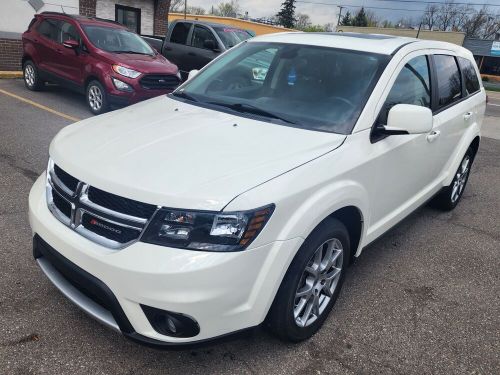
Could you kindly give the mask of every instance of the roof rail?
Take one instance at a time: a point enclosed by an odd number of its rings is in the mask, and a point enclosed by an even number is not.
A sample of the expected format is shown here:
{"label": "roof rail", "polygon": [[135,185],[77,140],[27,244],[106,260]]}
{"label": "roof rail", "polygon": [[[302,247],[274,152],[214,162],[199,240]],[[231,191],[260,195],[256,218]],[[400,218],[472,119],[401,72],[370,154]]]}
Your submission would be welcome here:
{"label": "roof rail", "polygon": [[74,18],[74,15],[60,12],[50,11],[45,11],[39,14],[50,15],[55,15],[66,16],[72,18]]}
{"label": "roof rail", "polygon": [[101,18],[97,17],[89,17],[89,19],[92,19],[100,21],[107,22],[115,24],[122,26],[126,26],[125,25],[116,21],[115,21],[108,19]]}

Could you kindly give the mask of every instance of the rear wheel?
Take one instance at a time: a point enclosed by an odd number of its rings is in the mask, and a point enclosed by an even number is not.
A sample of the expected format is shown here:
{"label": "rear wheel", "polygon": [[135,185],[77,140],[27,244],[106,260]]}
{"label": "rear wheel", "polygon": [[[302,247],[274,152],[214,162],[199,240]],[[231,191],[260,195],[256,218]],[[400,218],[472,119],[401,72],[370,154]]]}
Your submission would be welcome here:
{"label": "rear wheel", "polygon": [[29,90],[35,91],[39,91],[43,88],[44,82],[40,80],[39,74],[37,69],[35,65],[31,60],[27,60],[24,64],[23,69],[23,74],[25,85]]}
{"label": "rear wheel", "polygon": [[108,110],[108,103],[107,94],[104,88],[99,81],[93,79],[88,85],[86,91],[86,97],[87,103],[91,112],[97,115],[104,113]]}
{"label": "rear wheel", "polygon": [[461,198],[465,189],[467,183],[474,157],[474,153],[473,149],[469,147],[456,172],[452,182],[449,186],[444,187],[431,201],[431,205],[435,207],[446,211],[454,209],[457,205]]}
{"label": "rear wheel", "polygon": [[270,310],[267,319],[268,326],[277,336],[286,341],[299,342],[310,337],[320,329],[336,301],[344,279],[345,271],[350,255],[350,243],[347,229],[339,220],[329,218],[319,225],[306,240],[292,262],[285,276]]}

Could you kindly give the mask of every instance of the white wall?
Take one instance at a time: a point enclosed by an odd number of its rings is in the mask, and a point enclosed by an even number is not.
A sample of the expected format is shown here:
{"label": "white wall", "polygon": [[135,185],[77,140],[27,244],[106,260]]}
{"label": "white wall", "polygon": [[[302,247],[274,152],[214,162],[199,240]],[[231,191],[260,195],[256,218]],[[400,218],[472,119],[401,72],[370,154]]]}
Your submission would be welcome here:
{"label": "white wall", "polygon": [[153,28],[154,22],[154,0],[97,0],[96,7],[96,17],[115,20],[115,4],[137,8],[141,8],[141,34],[152,35],[154,34]]}
{"label": "white wall", "polygon": [[[25,0],[0,0],[1,11],[0,12],[0,32],[6,32],[23,33],[27,28],[35,13],[35,9]],[[45,11],[54,11],[61,12],[61,5],[62,5],[65,13],[72,14],[79,14],[79,0],[45,0],[43,1],[58,5],[46,5],[39,10],[38,13]]]}

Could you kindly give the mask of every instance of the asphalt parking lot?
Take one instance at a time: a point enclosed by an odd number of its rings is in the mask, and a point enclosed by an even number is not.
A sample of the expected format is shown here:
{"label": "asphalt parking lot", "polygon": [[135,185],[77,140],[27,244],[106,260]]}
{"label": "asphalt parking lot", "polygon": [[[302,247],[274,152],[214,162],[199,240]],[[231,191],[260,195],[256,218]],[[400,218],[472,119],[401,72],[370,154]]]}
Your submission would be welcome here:
{"label": "asphalt parking lot", "polygon": [[63,297],[41,272],[32,258],[31,237],[27,214],[29,190],[35,179],[46,167],[49,142],[60,129],[76,120],[90,116],[82,97],[54,86],[42,93],[27,92],[21,80],[0,80],[0,265],[0,374],[247,374],[500,374],[500,178],[500,92],[491,94],[479,153],[461,203],[452,213],[443,213],[427,207],[421,208],[388,233],[365,249],[362,255],[350,268],[339,300],[322,330],[309,341],[297,345],[284,344],[260,329],[247,336],[193,350],[161,351],[140,346],[130,342],[91,319]]}

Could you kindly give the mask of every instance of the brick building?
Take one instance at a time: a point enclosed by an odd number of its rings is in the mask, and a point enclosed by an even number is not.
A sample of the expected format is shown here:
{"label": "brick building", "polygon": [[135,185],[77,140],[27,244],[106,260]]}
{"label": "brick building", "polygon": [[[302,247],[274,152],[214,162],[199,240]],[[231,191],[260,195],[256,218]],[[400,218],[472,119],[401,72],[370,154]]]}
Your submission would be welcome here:
{"label": "brick building", "polygon": [[142,35],[154,35],[165,36],[167,28],[167,19],[170,0],[45,0],[2,0],[2,12],[0,12],[0,70],[21,70],[22,45],[21,36],[26,29],[34,14],[45,11],[53,11],[109,19],[125,24],[128,28]]}

